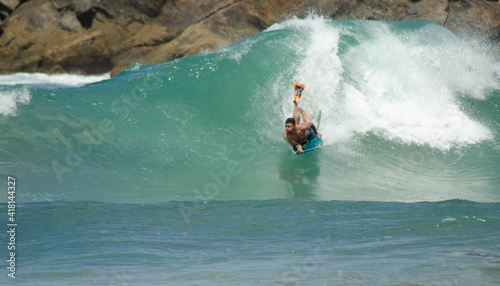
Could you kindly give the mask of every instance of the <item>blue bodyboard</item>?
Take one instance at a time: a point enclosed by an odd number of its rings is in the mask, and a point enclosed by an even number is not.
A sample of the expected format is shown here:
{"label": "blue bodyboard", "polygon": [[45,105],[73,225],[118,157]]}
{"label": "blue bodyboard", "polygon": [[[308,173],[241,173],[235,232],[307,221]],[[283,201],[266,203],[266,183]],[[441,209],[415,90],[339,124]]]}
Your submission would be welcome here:
{"label": "blue bodyboard", "polygon": [[[302,146],[303,151],[306,152],[314,150],[323,146],[323,141],[321,137],[314,136],[308,143]],[[296,148],[294,148],[292,149],[295,154],[298,154]]]}

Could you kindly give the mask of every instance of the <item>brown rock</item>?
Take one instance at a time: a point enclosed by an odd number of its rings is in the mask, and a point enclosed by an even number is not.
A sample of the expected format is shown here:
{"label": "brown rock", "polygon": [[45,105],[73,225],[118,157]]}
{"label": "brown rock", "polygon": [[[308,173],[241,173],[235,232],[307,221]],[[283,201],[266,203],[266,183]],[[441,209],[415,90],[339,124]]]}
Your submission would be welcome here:
{"label": "brown rock", "polygon": [[[262,31],[277,21],[283,19],[283,14],[289,9],[296,6],[300,1],[272,0],[264,1],[253,1],[249,0],[231,1],[224,0],[219,2],[213,1],[198,2],[199,6],[194,7],[192,1],[178,1],[175,8],[170,2],[163,9],[168,12],[163,13],[149,25],[130,40],[123,44],[121,53],[115,58],[115,64],[121,67],[127,67],[136,62],[147,64],[156,64],[184,56],[194,55],[204,51],[211,51],[215,50]],[[201,12],[195,15],[175,15],[193,9]],[[120,69],[113,69],[112,73],[113,77]],[[153,45],[156,49],[150,49]]]}
{"label": "brown rock", "polygon": [[79,20],[77,19],[76,15],[77,14],[72,11],[67,11],[57,23],[62,30],[71,31],[75,32],[81,30],[82,26]]}
{"label": "brown rock", "polygon": [[126,0],[119,1],[103,0],[42,0],[20,1],[0,0],[5,9],[0,14],[0,73],[27,71],[101,73],[111,70],[113,75],[135,63],[150,64],[160,63],[184,56],[217,49],[260,32],[273,24],[292,16],[302,17],[313,11],[320,15],[337,19],[366,19],[386,21],[400,21],[418,19],[433,21],[462,36],[481,33],[497,41],[500,36],[500,3],[496,1],[466,0],[278,0]]}
{"label": "brown rock", "polygon": [[473,36],[485,37],[500,32],[500,2],[482,1],[474,5],[468,2],[450,2],[449,9],[449,16],[444,26],[458,35],[464,37]]}
{"label": "brown rock", "polygon": [[[160,15],[148,26],[138,34],[138,37],[144,37],[144,34],[151,34],[151,38],[157,37],[164,39],[161,43],[169,41],[174,37],[178,35],[187,27],[192,24],[199,22],[213,14],[224,9],[238,1],[231,0],[209,1],[202,1],[196,2],[188,0],[180,0],[182,1],[168,2],[165,6],[161,15]],[[131,39],[142,46],[142,43],[152,41],[146,38],[142,41],[135,37]],[[160,32],[158,27],[163,27],[162,31]]]}
{"label": "brown rock", "polygon": [[445,23],[448,15],[447,11],[448,5],[448,0],[422,0],[409,7],[407,11],[408,16],[402,18],[403,21],[409,20],[413,20],[418,19],[430,21],[443,26]]}
{"label": "brown rock", "polygon": [[[0,65],[0,73],[23,71],[65,72],[82,73],[103,73],[109,71],[113,67],[112,60],[113,55],[119,50],[120,44],[132,36],[130,30],[135,32],[143,27],[145,23],[154,20],[148,15],[156,16],[166,0],[132,1],[104,1],[86,0],[82,1],[70,0],[38,0],[25,2],[12,15],[3,29],[3,33],[0,37],[0,61],[5,64]],[[155,6],[155,11],[149,10]]]}
{"label": "brown rock", "polygon": [[14,11],[20,3],[20,1],[16,0],[0,0],[0,4],[1,4],[7,8],[11,11]]}
{"label": "brown rock", "polygon": [[398,21],[405,13],[406,9],[413,4],[408,0],[333,0],[308,0],[310,1],[305,1],[299,6],[288,13],[288,16],[296,15],[303,17],[311,11],[313,11],[317,14],[333,18],[334,19],[362,19],[386,21]]}

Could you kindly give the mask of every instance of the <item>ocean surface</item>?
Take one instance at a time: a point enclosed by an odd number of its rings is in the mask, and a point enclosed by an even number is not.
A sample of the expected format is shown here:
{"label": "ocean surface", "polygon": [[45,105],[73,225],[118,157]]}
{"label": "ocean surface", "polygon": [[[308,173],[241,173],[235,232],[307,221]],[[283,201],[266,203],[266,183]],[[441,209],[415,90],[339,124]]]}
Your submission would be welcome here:
{"label": "ocean surface", "polygon": [[[424,21],[393,23],[359,20],[333,20],[312,16],[305,19],[293,18],[273,26],[259,34],[218,50],[155,65],[134,65],[111,79],[108,75],[96,76],[21,74],[0,77],[0,208],[4,231],[0,233],[0,285],[500,285],[500,54],[491,44],[474,38],[462,39],[438,25]],[[297,156],[282,138],[285,119],[293,115],[293,81],[306,84],[301,104],[323,135],[325,145],[320,149]]]}

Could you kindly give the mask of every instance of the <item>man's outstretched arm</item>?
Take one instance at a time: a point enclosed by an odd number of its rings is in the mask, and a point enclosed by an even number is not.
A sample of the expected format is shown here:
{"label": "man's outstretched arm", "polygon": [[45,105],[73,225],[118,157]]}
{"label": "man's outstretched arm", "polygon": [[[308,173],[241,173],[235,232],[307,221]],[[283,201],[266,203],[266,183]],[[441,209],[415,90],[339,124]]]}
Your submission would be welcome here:
{"label": "man's outstretched arm", "polygon": [[298,150],[298,153],[303,153],[302,149],[302,145],[301,145],[296,141],[292,139],[289,140],[284,134],[284,139],[288,141],[290,145]]}

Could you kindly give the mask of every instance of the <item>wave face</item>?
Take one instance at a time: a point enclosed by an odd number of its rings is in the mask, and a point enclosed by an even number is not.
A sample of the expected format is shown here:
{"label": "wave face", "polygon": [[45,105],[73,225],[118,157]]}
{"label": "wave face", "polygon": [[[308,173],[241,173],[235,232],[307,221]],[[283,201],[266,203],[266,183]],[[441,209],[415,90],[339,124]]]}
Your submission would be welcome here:
{"label": "wave face", "polygon": [[[391,23],[357,20],[330,20],[318,17],[290,19],[259,34],[217,51],[151,66],[135,65],[113,78],[88,85],[63,87],[38,83],[0,86],[0,171],[15,176],[22,191],[18,192],[18,201],[82,201],[141,202],[229,200],[294,198],[324,200],[387,201],[409,202],[460,199],[482,202],[500,202],[500,61],[492,48],[477,41],[460,39],[444,28],[426,21]],[[298,156],[292,154],[290,147],[282,138],[284,120],[292,115],[293,80],[307,84],[302,101],[306,113],[316,122],[321,111],[320,131],[324,136],[325,146],[319,150]]]}

